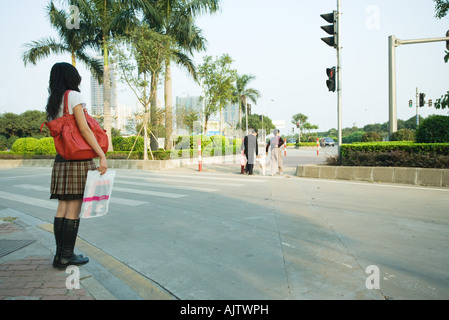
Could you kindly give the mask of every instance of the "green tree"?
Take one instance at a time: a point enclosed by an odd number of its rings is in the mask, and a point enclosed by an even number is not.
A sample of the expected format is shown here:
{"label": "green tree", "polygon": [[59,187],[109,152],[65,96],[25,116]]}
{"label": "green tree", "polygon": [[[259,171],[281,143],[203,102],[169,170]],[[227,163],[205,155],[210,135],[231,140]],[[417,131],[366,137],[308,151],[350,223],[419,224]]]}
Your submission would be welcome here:
{"label": "green tree", "polygon": [[[235,90],[233,100],[233,102],[239,104],[239,125],[242,129],[242,113],[246,115],[247,105],[249,99],[255,104],[257,104],[257,99],[261,97],[261,93],[257,90],[252,88],[248,88],[249,84],[254,80],[255,80],[255,76],[251,75],[243,75],[241,76],[237,75]],[[247,127],[249,127],[249,123],[247,123]],[[244,118],[248,120],[248,117]]]}
{"label": "green tree", "polygon": [[176,111],[176,119],[177,125],[179,128],[183,127],[187,127],[190,134],[194,133],[194,124],[200,117],[200,112],[192,108],[188,108],[184,106],[177,106]]}
{"label": "green tree", "polygon": [[449,143],[449,116],[433,115],[425,119],[420,125],[416,132],[416,142],[421,143]]}
{"label": "green tree", "polygon": [[207,133],[207,125],[209,120],[212,115],[219,111],[220,115],[220,135],[223,131],[222,123],[223,119],[222,112],[226,105],[232,101],[233,95],[235,89],[233,85],[236,79],[236,70],[232,69],[233,59],[227,54],[225,54],[213,61],[211,56],[205,56],[203,59],[203,63],[198,70],[198,75],[205,93],[205,108],[204,112],[205,122],[204,129]]}
{"label": "green tree", "polygon": [[104,117],[104,128],[107,132],[109,139],[109,150],[113,150],[112,141],[111,93],[109,54],[110,46],[110,42],[114,37],[129,34],[134,27],[138,24],[138,16],[143,13],[148,16],[153,16],[155,21],[159,21],[159,16],[153,5],[154,1],[148,0],[129,0],[125,1],[119,0],[68,0],[68,2],[79,6],[81,18],[86,21],[88,25],[92,26],[94,31],[92,35],[96,40],[94,47],[103,54],[103,95]]}
{"label": "green tree", "polygon": [[[128,37],[119,38],[114,44],[112,48],[113,56],[116,62],[120,73],[120,77],[123,82],[127,83],[136,96],[138,100],[144,108],[144,114],[142,120],[144,135],[144,159],[147,160],[148,140],[148,123],[151,119],[151,128],[154,132],[154,122],[157,126],[157,110],[152,103],[156,94],[160,74],[167,56],[171,56],[173,41],[169,36],[163,35],[152,30],[146,24],[135,28]],[[157,144],[151,143],[151,150],[157,150]],[[155,140],[154,134],[151,134],[151,141]],[[128,59],[131,55],[132,59]]]}
{"label": "green tree", "polygon": [[20,127],[21,123],[20,116],[16,114],[12,113],[5,113],[0,116],[0,134],[8,138],[15,136],[19,136],[20,132]]}
{"label": "green tree", "polygon": [[25,44],[25,46],[28,50],[23,54],[23,61],[25,66],[30,63],[34,65],[39,61],[53,54],[70,54],[73,66],[76,66],[76,60],[78,59],[84,63],[90,68],[93,74],[100,78],[102,74],[101,64],[93,58],[87,54],[86,50],[92,47],[96,40],[92,36],[93,27],[84,21],[80,21],[79,28],[68,28],[66,22],[69,18],[70,14],[65,10],[58,10],[52,1],[47,5],[46,10],[51,26],[58,31],[59,37],[59,41],[51,37],[45,38]]}
{"label": "green tree", "polygon": [[293,123],[296,127],[299,122],[299,140],[301,143],[301,136],[303,128],[303,127],[307,122],[308,118],[309,117],[301,113],[299,113],[292,116],[292,125]]}
{"label": "green tree", "polygon": [[216,12],[219,8],[219,0],[198,0],[192,1],[170,0],[155,0],[155,6],[161,18],[160,23],[151,16],[145,17],[145,21],[155,30],[164,35],[170,36],[174,41],[173,54],[165,60],[165,80],[164,89],[165,111],[165,150],[172,150],[171,138],[173,127],[173,103],[172,82],[171,61],[186,69],[193,78],[197,80],[196,70],[193,62],[190,56],[195,52],[205,50],[206,42],[202,35],[201,31],[195,24],[195,19],[197,15],[204,13],[211,13]]}
{"label": "green tree", "polygon": [[[255,114],[251,114],[248,118],[248,128],[259,129],[265,129],[267,133],[276,128],[272,122],[271,118],[270,118],[266,116],[263,118],[263,125],[262,127],[261,115]],[[247,116],[246,116],[242,118],[244,124],[246,121]]]}

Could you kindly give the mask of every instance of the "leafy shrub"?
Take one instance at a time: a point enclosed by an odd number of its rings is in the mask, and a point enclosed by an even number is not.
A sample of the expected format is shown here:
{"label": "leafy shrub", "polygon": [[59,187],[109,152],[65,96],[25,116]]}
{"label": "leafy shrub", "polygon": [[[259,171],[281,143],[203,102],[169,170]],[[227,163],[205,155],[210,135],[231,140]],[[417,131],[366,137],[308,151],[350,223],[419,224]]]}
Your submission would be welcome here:
{"label": "leafy shrub", "polygon": [[408,167],[439,168],[449,168],[449,143],[443,144],[420,144],[408,142],[378,142],[376,143],[366,143],[347,145],[341,146],[341,157],[337,162],[344,166],[385,166]]}
{"label": "leafy shrub", "polygon": [[228,140],[225,136],[220,135],[216,135],[211,137],[211,140],[214,148],[219,147],[220,149],[220,147],[224,149],[229,145],[229,141]]}
{"label": "leafy shrub", "polygon": [[203,151],[211,142],[211,138],[207,136],[200,135],[188,136],[184,135],[186,136],[178,136],[176,140],[175,141],[175,149],[178,150],[192,149],[197,150],[198,148],[198,140],[202,139],[201,140],[201,144],[202,148]]}
{"label": "leafy shrub", "polygon": [[361,142],[378,142],[383,140],[382,136],[380,133],[373,131],[369,132],[364,133],[361,140],[363,141]]}
{"label": "leafy shrub", "polygon": [[12,146],[11,150],[15,153],[24,154],[30,153],[34,153],[36,149],[38,141],[37,139],[33,138],[21,138],[17,140],[16,140]]}
{"label": "leafy shrub", "polygon": [[423,143],[444,143],[449,142],[449,116],[434,115],[429,117],[422,122],[416,132],[416,142]]}
{"label": "leafy shrub", "polygon": [[[112,142],[114,150],[115,151],[131,151],[136,139],[136,136],[128,137],[126,138],[120,136],[112,138]],[[144,145],[144,140],[140,135],[134,147],[133,151],[142,151],[143,153]]]}
{"label": "leafy shrub", "polygon": [[401,129],[395,132],[394,132],[391,138],[392,141],[415,141],[415,130],[409,129]]}
{"label": "leafy shrub", "polygon": [[56,155],[56,151],[54,141],[55,140],[51,137],[46,137],[48,138],[43,138],[39,140],[38,140],[35,152],[38,155]]}
{"label": "leafy shrub", "polygon": [[349,135],[342,138],[342,143],[349,143],[358,142],[362,142],[362,138],[365,133],[364,131],[355,131]]}
{"label": "leafy shrub", "polygon": [[8,140],[5,136],[1,135],[0,136],[0,151],[4,151],[8,149],[8,147],[7,140]]}

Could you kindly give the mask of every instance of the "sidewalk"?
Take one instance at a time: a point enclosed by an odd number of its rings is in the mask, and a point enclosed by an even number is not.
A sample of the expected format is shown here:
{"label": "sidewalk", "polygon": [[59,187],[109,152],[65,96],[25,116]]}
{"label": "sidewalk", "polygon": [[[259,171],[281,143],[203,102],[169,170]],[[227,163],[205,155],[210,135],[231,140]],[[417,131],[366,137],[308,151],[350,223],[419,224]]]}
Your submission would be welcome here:
{"label": "sidewalk", "polygon": [[[83,267],[79,267],[79,275],[73,271],[53,268],[52,264],[55,244],[53,234],[39,228],[19,219],[4,217],[5,212],[15,210],[7,209],[1,210],[0,221],[0,300],[115,300],[116,298],[107,290]],[[79,282],[79,288],[75,285]]]}

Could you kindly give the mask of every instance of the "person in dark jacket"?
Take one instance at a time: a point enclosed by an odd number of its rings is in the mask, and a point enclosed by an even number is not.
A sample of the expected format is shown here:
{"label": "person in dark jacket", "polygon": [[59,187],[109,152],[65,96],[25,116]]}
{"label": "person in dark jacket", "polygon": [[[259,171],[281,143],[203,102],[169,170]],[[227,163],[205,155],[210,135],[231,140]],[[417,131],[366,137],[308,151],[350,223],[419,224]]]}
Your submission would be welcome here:
{"label": "person in dark jacket", "polygon": [[244,140],[244,151],[247,159],[247,163],[245,171],[250,175],[253,175],[253,171],[254,165],[256,161],[256,157],[258,154],[257,130],[253,129],[252,128],[251,133],[251,134],[245,137]]}

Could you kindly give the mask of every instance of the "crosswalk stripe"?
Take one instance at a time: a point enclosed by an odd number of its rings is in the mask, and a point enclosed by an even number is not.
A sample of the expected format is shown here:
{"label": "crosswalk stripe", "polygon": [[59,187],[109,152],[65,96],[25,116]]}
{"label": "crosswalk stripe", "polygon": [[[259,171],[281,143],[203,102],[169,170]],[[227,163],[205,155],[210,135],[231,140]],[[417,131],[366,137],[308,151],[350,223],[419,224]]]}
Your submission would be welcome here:
{"label": "crosswalk stripe", "polygon": [[48,209],[55,210],[57,209],[58,203],[54,201],[41,199],[30,197],[23,195],[21,195],[10,193],[0,191],[0,198],[4,198],[4,199],[22,203],[27,204],[32,206],[36,206]]}
{"label": "crosswalk stripe", "polygon": [[154,196],[168,198],[176,199],[188,196],[186,195],[160,192],[144,190],[135,189],[123,188],[114,186],[113,188],[112,195],[113,197],[114,192],[121,192],[138,194]]}
{"label": "crosswalk stripe", "polygon": [[117,179],[115,179],[114,184],[115,187],[115,183],[122,184],[126,184],[138,186],[152,187],[159,188],[172,189],[189,190],[207,192],[213,192],[218,191],[217,189],[203,188],[198,187],[182,186],[178,186],[162,184],[143,182],[134,182]]}
{"label": "crosswalk stripe", "polygon": [[210,185],[217,186],[238,187],[243,187],[246,185],[242,184],[221,182],[212,182],[202,181],[191,179],[185,179],[159,178],[146,175],[147,176],[126,176],[127,179],[142,180],[154,182],[164,182],[185,183],[193,184]]}
{"label": "crosswalk stripe", "polygon": [[[135,207],[143,205],[148,204],[148,202],[141,201],[122,198],[112,196],[109,201],[114,204],[118,204],[130,206]],[[23,189],[39,191],[49,191],[49,187],[40,186],[38,185],[23,184],[19,185],[14,185],[14,187],[17,187]]]}
{"label": "crosswalk stripe", "polygon": [[[209,180],[232,181],[238,182],[243,183],[241,182],[248,183],[265,183],[266,181],[267,180],[262,180],[257,178],[257,176],[253,176],[249,177],[245,176],[245,178],[242,177],[238,178],[229,178],[217,176],[205,176],[201,174],[195,175],[170,174],[164,173],[158,173],[153,176],[157,178],[164,177],[187,178],[191,179],[195,179],[202,180],[200,179]],[[141,179],[148,178],[153,179],[151,175],[146,175],[142,177],[137,177],[139,178],[143,178]],[[132,176],[128,176],[126,177],[130,177]]]}

